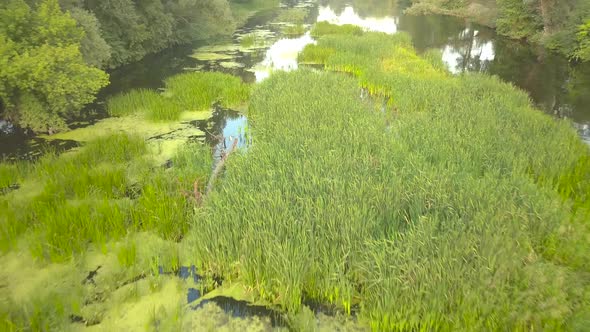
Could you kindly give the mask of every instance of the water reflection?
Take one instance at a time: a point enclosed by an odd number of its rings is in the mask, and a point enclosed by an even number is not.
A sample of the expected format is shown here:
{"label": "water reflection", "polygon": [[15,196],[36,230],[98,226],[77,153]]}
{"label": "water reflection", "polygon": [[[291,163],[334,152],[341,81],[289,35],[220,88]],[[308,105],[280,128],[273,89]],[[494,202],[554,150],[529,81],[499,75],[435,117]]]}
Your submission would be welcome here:
{"label": "water reflection", "polygon": [[341,12],[337,13],[329,6],[320,6],[317,22],[326,22],[339,25],[350,24],[359,26],[369,31],[382,32],[392,34],[397,32],[397,23],[396,18],[387,16],[381,17],[362,17],[357,14],[352,6],[346,6]]}
{"label": "water reflection", "polygon": [[253,68],[256,77],[256,81],[259,82],[269,77],[273,70],[283,70],[287,71],[297,69],[298,65],[297,59],[299,54],[306,46],[315,42],[308,32],[299,38],[283,38],[274,43],[268,50],[264,60]]}
{"label": "water reflection", "polygon": [[236,149],[247,149],[252,143],[252,138],[249,132],[248,121],[246,117],[240,113],[230,109],[225,109],[216,104],[212,117],[206,120],[197,121],[193,124],[206,134],[205,141],[213,148],[214,166],[232,147],[235,141],[237,141]]}
{"label": "water reflection", "polygon": [[479,31],[469,26],[468,28],[461,32],[453,45],[447,44],[444,48],[442,54],[442,58],[450,72],[456,74],[468,71],[486,71],[491,61],[495,60],[495,50],[493,42],[485,39],[478,38]]}
{"label": "water reflection", "polygon": [[395,0],[374,0],[370,1],[350,0],[321,0],[317,21],[326,21],[336,24],[354,24],[369,30],[390,33],[402,31],[411,35],[415,47],[419,53],[434,47],[441,50],[442,58],[451,72],[457,74],[465,72],[483,72],[497,76],[528,92],[536,106],[547,113],[562,118],[568,118],[574,121],[575,125],[583,139],[590,141],[590,64],[572,65],[567,59],[531,45],[499,36],[492,29],[453,17],[433,15],[423,16],[403,15],[403,8],[399,8]]}

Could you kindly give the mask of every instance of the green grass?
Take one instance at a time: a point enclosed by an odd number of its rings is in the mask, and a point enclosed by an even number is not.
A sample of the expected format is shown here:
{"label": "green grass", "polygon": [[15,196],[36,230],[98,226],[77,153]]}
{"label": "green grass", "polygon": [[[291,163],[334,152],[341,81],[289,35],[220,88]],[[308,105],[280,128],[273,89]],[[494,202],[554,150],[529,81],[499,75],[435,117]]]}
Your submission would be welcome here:
{"label": "green grass", "polygon": [[[469,330],[574,329],[590,319],[590,269],[583,262],[589,259],[588,221],[590,182],[589,151],[566,122],[555,120],[532,108],[526,94],[495,78],[482,75],[455,76],[415,55],[406,36],[366,33],[360,37],[336,33],[320,38],[318,46],[336,50],[323,60],[329,70],[354,74],[350,75],[304,71],[276,74],[255,88],[250,104],[249,121],[256,143],[247,153],[231,157],[225,178],[206,201],[187,240],[193,244],[194,255],[203,261],[202,269],[247,282],[264,300],[279,304],[291,314],[300,311],[303,297],[335,306],[348,313],[356,306],[361,318],[375,330]],[[382,112],[371,100],[359,100],[359,88],[367,89],[371,95],[390,98]]]}
{"label": "green grass", "polygon": [[219,101],[223,107],[236,107],[246,102],[249,96],[249,86],[242,82],[240,78],[231,75],[215,72],[204,72],[202,73],[187,73],[174,76],[166,80],[166,88],[170,99],[184,110],[193,111],[201,111],[209,109],[214,102]]}
{"label": "green grass", "polygon": [[119,117],[131,115],[139,113],[144,115],[149,119],[155,121],[164,121],[177,120],[182,110],[177,104],[171,102],[156,91],[144,89],[138,89],[114,97],[108,100],[107,107],[109,115]]}
{"label": "green grass", "polygon": [[78,151],[59,156],[48,154],[31,167],[30,171],[23,179],[23,188],[0,198],[0,215],[2,250],[7,250],[15,247],[22,236],[28,237],[28,245],[35,257],[51,261],[63,261],[85,250],[89,243],[101,244],[111,239],[121,238],[130,231],[153,231],[167,239],[180,239],[188,228],[187,212],[193,201],[184,192],[194,193],[194,181],[202,184],[197,191],[203,191],[211,168],[211,154],[208,149],[199,145],[188,145],[179,151],[173,162],[175,166],[169,170],[154,167],[150,160],[148,147],[143,138],[124,134],[113,134],[90,142]]}
{"label": "green grass", "polygon": [[240,45],[245,48],[249,48],[257,44],[259,41],[255,34],[251,33],[243,36],[240,40]]}
{"label": "green grass", "polygon": [[226,107],[239,106],[247,100],[249,93],[249,87],[238,78],[224,73],[197,72],[177,75],[166,80],[166,90],[164,94],[152,90],[142,89],[134,90],[114,97],[108,100],[106,107],[110,116],[120,117],[140,114],[153,122],[165,122],[178,120],[183,111],[207,111],[215,101],[219,101]]}
{"label": "green grass", "polygon": [[288,36],[293,37],[301,36],[301,35],[305,34],[306,30],[305,26],[301,24],[296,24],[298,25],[288,25],[283,28],[283,33]]}
{"label": "green grass", "polygon": [[336,50],[326,47],[314,45],[313,44],[308,46],[299,54],[298,59],[299,63],[310,64],[325,64],[327,60],[335,54]]}
{"label": "green grass", "polygon": [[358,26],[349,24],[341,25],[334,25],[327,22],[319,22],[315,24],[311,31],[311,37],[317,38],[328,35],[339,34],[343,35],[343,34],[355,36],[363,35],[363,29]]}
{"label": "green grass", "polygon": [[28,169],[27,163],[23,162],[12,163],[6,162],[8,163],[0,163],[0,189],[9,187],[17,184],[22,181],[23,173],[26,173],[27,167]]}

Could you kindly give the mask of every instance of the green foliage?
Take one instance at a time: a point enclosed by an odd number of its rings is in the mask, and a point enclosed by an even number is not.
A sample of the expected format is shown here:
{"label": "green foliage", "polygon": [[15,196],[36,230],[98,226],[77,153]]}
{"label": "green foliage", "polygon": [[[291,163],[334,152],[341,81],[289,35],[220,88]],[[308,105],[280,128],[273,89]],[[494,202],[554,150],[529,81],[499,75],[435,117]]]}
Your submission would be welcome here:
{"label": "green foliage", "polygon": [[329,22],[319,22],[315,24],[311,31],[311,36],[315,38],[327,35],[336,34],[345,34],[350,35],[359,36],[363,34],[363,29],[358,26],[349,24],[341,25],[341,26],[328,23]]}
{"label": "green foliage", "polygon": [[[79,151],[58,156],[48,154],[29,169],[20,165],[0,164],[0,179],[7,184],[17,182],[23,184],[23,188],[0,197],[0,217],[2,250],[13,248],[17,240],[25,234],[32,239],[29,243],[29,248],[35,257],[52,261],[63,261],[86,249],[89,243],[102,244],[111,239],[117,239],[132,231],[154,231],[167,239],[179,239],[188,229],[189,206],[195,203],[194,193],[199,194],[204,188],[210,172],[212,163],[210,150],[200,146],[188,145],[179,151],[173,160],[174,167],[170,170],[154,169],[147,156],[149,151],[143,138],[122,134],[114,134],[90,142]],[[129,262],[130,253],[121,253],[122,263]]]}
{"label": "green foliage", "polygon": [[22,182],[24,176],[27,174],[29,168],[26,162],[17,162],[15,163],[0,163],[0,188],[6,188]]}
{"label": "green foliage", "polygon": [[313,44],[308,46],[299,54],[298,59],[299,62],[307,64],[325,64],[329,58],[333,56],[336,51],[333,49],[325,47],[314,45]]}
{"label": "green foliage", "polygon": [[306,31],[306,30],[305,26],[301,24],[293,25],[288,25],[283,28],[283,33],[287,36],[291,37],[295,37],[303,35]]}
{"label": "green foliage", "polygon": [[533,2],[524,2],[520,0],[498,0],[499,14],[496,24],[499,33],[514,38],[525,38],[533,36],[543,27],[542,19],[536,12],[536,8]]}
{"label": "green foliage", "polygon": [[153,121],[165,121],[176,120],[180,117],[181,110],[176,103],[173,103],[156,91],[144,89],[138,89],[110,98],[107,103],[107,109],[110,115],[120,117],[138,113],[143,114],[149,119]]}
{"label": "green foliage", "polygon": [[0,80],[2,84],[0,88],[0,99],[5,109],[1,110],[5,117],[9,116],[23,127],[42,132],[53,132],[65,129],[65,120],[79,112],[83,106],[94,100],[95,93],[109,82],[106,73],[85,64],[79,49],[79,44],[84,32],[76,26],[76,21],[71,18],[69,14],[61,12],[56,0],[45,0],[36,7],[31,9],[23,0],[11,0],[0,6],[0,39],[4,43],[0,50]]}
{"label": "green foliage", "polygon": [[432,13],[457,16],[470,18],[487,25],[496,27],[499,33],[516,39],[526,39],[532,42],[537,43],[571,58],[576,58],[583,61],[587,58],[584,54],[586,48],[584,38],[580,38],[580,30],[584,31],[584,25],[590,14],[590,2],[583,0],[533,0],[529,1],[515,0],[487,0],[483,1],[477,0],[413,0],[413,5],[407,12],[414,14],[427,14]]}
{"label": "green foliage", "polygon": [[25,93],[19,97],[18,104],[17,104],[20,111],[19,118],[19,124],[23,127],[28,128],[35,132],[49,132],[62,131],[67,129],[67,125],[62,117],[55,113],[47,112],[44,105],[33,95],[30,93]]}
{"label": "green foliage", "polygon": [[442,54],[441,50],[437,49],[428,49],[427,51],[422,54],[422,57],[429,62],[430,65],[436,70],[442,71],[446,71],[447,70],[447,66],[445,63],[442,59]]}
{"label": "green foliage", "polygon": [[227,2],[219,0],[214,1],[194,0],[189,1],[155,0],[136,2],[131,0],[105,1],[85,1],[84,9],[90,11],[97,17],[103,32],[102,36],[110,46],[112,55],[108,63],[111,68],[140,59],[147,54],[155,52],[171,46],[190,42],[199,39],[203,39],[217,34],[230,33],[232,29],[232,14]]}
{"label": "green foliage", "polygon": [[583,61],[590,61],[590,18],[586,23],[579,26],[579,30],[577,34],[577,40],[579,45],[574,54],[574,57]]}
{"label": "green foliage", "polygon": [[213,103],[219,101],[223,107],[233,107],[238,106],[246,101],[249,95],[249,87],[238,78],[227,74],[212,72],[198,72],[176,75],[166,80],[166,93],[162,94],[152,90],[143,89],[135,90],[114,97],[108,100],[107,110],[111,116],[124,116],[134,114],[142,114],[152,121],[163,121],[178,120],[182,111],[204,111],[209,109]]}
{"label": "green foliage", "polygon": [[255,45],[258,41],[256,34],[251,33],[243,36],[240,40],[240,45],[245,48],[249,48]]}
{"label": "green foliage", "polygon": [[[209,195],[189,237],[196,257],[202,258],[205,270],[246,281],[264,299],[278,304],[290,312],[298,312],[303,298],[330,304],[347,313],[358,305],[360,318],[370,322],[373,330],[474,330],[563,329],[583,325],[588,318],[588,267],[582,264],[590,252],[587,241],[588,194],[590,190],[589,151],[567,123],[558,122],[532,108],[527,95],[492,77],[480,75],[451,76],[413,54],[407,36],[366,33],[361,37],[337,34],[320,38],[317,46],[336,50],[325,62],[327,69],[352,73],[348,75],[300,70],[292,73],[277,73],[255,88],[250,103],[249,118],[256,143],[246,153],[230,158],[223,182]],[[359,85],[365,89],[373,98],[359,98]]]}
{"label": "green foliage", "polygon": [[103,38],[101,35],[100,24],[97,19],[92,13],[80,8],[73,8],[71,11],[72,18],[76,20],[78,25],[84,30],[84,37],[80,43],[80,50],[87,64],[100,68],[104,67],[110,58],[111,54],[111,48]]}
{"label": "green foliage", "polygon": [[249,98],[249,86],[241,81],[239,77],[217,72],[203,72],[199,73],[187,73],[174,76],[165,81],[167,93],[170,99],[184,110],[193,111],[201,111],[209,109],[214,102],[219,101],[223,107],[235,107],[244,103]]}

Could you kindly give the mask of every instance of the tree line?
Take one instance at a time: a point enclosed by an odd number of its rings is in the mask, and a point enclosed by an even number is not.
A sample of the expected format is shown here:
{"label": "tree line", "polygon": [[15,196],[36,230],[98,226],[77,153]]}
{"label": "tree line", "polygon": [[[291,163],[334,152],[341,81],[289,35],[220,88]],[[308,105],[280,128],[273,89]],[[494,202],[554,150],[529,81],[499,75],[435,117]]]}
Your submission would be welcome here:
{"label": "tree line", "polygon": [[[97,92],[108,83],[108,76],[105,71],[141,59],[147,54],[159,51],[172,46],[231,32],[235,23],[228,0],[4,0],[0,4],[0,117],[35,132],[56,132],[67,128],[67,121],[79,115],[84,105],[93,101]],[[250,2],[256,0],[232,0],[236,2]]]}

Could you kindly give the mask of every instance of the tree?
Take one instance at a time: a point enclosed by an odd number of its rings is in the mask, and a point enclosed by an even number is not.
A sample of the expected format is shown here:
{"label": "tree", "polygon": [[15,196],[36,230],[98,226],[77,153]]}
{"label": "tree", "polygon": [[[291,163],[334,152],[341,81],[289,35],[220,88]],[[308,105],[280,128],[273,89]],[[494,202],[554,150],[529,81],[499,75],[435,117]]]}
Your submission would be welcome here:
{"label": "tree", "polygon": [[73,8],[70,12],[73,19],[77,21],[78,26],[84,30],[84,37],[81,41],[81,52],[87,64],[100,68],[105,67],[111,56],[111,48],[101,36],[100,24],[97,18],[90,12],[80,8]]}
{"label": "tree", "polygon": [[542,29],[543,25],[542,19],[536,12],[536,6],[533,1],[511,0],[498,0],[498,18],[496,22],[498,32],[503,35],[518,39],[527,38],[532,36]]}
{"label": "tree", "polygon": [[582,61],[590,61],[590,17],[585,23],[579,26],[579,31],[577,35],[578,39],[578,46],[574,54],[574,57]]}
{"label": "tree", "polygon": [[57,0],[44,0],[34,9],[22,0],[9,0],[0,7],[0,40],[3,45],[0,49],[0,98],[2,106],[1,115],[17,123],[22,127],[38,132],[53,132],[66,129],[66,120],[79,113],[83,106],[93,101],[98,90],[108,84],[108,75],[102,71],[86,64],[80,51],[80,43],[84,36],[84,32],[70,15],[61,11]]}

